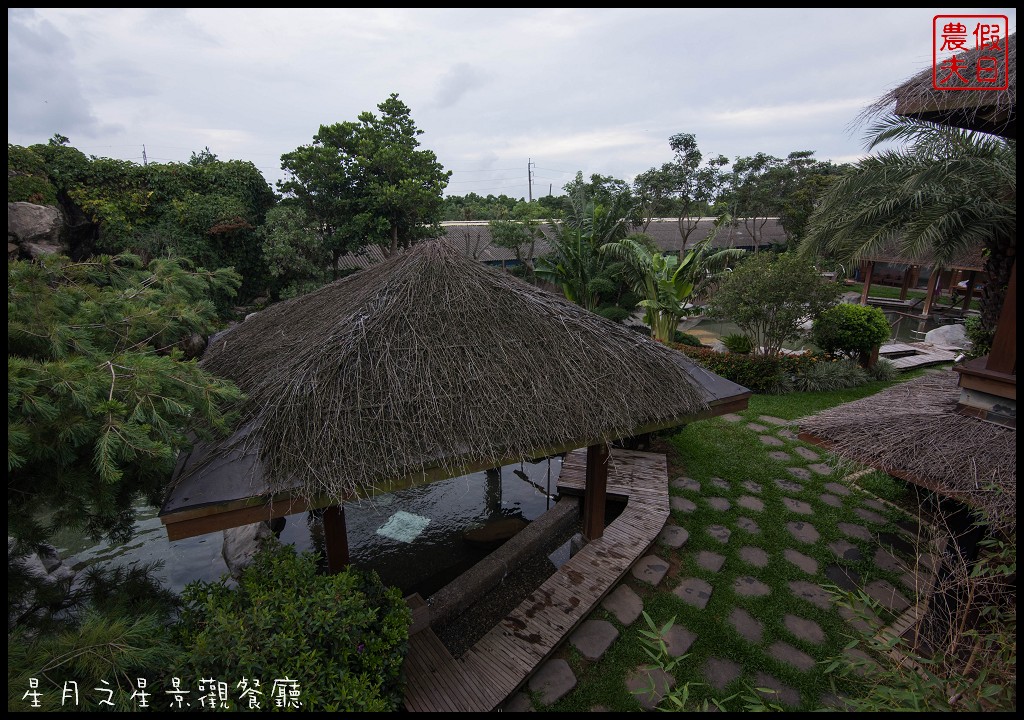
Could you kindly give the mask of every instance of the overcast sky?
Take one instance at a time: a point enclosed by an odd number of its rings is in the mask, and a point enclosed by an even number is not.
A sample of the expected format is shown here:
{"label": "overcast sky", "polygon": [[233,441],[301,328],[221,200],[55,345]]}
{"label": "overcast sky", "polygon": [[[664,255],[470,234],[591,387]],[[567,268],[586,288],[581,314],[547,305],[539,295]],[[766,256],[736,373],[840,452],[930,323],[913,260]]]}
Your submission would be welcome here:
{"label": "overcast sky", "polygon": [[693,133],[703,154],[734,157],[764,152],[783,157],[795,150],[813,150],[819,159],[846,163],[863,155],[863,129],[850,126],[865,106],[932,62],[932,18],[937,14],[1003,14],[1016,32],[1014,8],[842,9],[243,9],[36,9],[8,9],[8,141],[18,145],[40,144],[59,132],[86,154],[143,162],[143,145],[150,162],[181,162],[207,146],[220,158],[252,161],[272,184],[283,177],[279,156],[309,142],[321,125],[353,120],[397,92],[423,134],[419,139],[453,175],[446,193],[528,195],[527,162],[534,162],[533,197],[555,192],[578,171],[632,180],[637,174],[671,159],[668,137],[679,132]]}

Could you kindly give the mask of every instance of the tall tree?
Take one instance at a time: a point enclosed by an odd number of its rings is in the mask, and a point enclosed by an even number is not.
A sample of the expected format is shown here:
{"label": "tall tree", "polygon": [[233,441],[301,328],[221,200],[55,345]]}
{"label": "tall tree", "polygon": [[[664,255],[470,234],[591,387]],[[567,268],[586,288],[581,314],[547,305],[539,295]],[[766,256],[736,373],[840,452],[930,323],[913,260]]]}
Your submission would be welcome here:
{"label": "tall tree", "polygon": [[355,251],[371,243],[378,243],[388,256],[424,238],[439,235],[437,224],[443,215],[443,193],[451,173],[443,169],[432,151],[419,149],[422,131],[416,127],[409,108],[394,93],[377,106],[381,114],[361,113],[356,121],[321,126],[312,143],[282,156],[282,168],[289,173],[289,178],[277,184],[281,192],[297,200],[320,229],[323,243],[331,251],[333,273],[338,276],[338,259],[345,253]]}
{"label": "tall tree", "polygon": [[867,131],[867,147],[870,151],[889,141],[903,142],[901,147],[884,150],[855,164],[852,171],[833,184],[809,220],[809,231],[801,252],[809,256],[820,255],[857,260],[893,242],[908,258],[931,254],[940,265],[949,266],[958,255],[979,245],[985,248],[985,267],[989,277],[982,297],[982,320],[988,330],[995,330],[1015,254],[1016,232],[1016,141],[893,115],[879,118]]}

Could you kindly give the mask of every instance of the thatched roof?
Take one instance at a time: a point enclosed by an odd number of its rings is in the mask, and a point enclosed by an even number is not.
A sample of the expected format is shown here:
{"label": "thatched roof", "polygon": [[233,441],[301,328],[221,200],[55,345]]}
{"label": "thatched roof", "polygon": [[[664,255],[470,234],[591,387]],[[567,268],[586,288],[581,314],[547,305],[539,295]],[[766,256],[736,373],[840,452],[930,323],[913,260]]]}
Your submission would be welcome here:
{"label": "thatched roof", "polygon": [[936,261],[934,253],[926,250],[912,256],[907,255],[900,247],[898,242],[892,241],[876,250],[865,253],[861,256],[861,261],[870,261],[901,265],[915,265],[923,267],[933,267],[940,265],[946,269],[985,271],[984,249],[980,243],[965,251],[960,252],[949,261],[940,263]]}
{"label": "thatched roof", "polygon": [[211,464],[248,457],[248,466],[271,491],[300,489],[307,498],[328,496],[337,501],[386,489],[390,483],[428,472],[486,466],[627,436],[639,429],[673,425],[707,411],[709,399],[750,394],[747,390],[696,367],[681,353],[506,274],[463,256],[444,242],[433,241],[299,298],[275,304],[218,338],[200,362],[205,369],[236,382],[248,398],[242,409],[241,431],[231,441],[180,469],[178,480]]}
{"label": "thatched roof", "polygon": [[951,370],[931,373],[891,387],[872,396],[827,410],[799,421],[801,436],[821,443],[839,455],[962,501],[985,512],[991,523],[1000,528],[1015,528],[1016,498],[1016,430],[959,414],[955,409],[960,396],[957,374]]}
{"label": "thatched roof", "polygon": [[[486,263],[493,264],[516,261],[516,251],[494,244],[488,223],[484,221],[442,223],[443,239],[465,256]],[[682,244],[677,218],[656,218],[645,228],[632,228],[637,232],[643,231],[652,238],[656,246],[664,253],[678,252]],[[711,245],[716,248],[751,248],[753,244],[742,220],[720,231]],[[376,245],[370,245],[363,252],[347,254],[339,259],[339,268],[344,269],[363,269],[383,261],[385,257],[380,247]],[[787,244],[787,235],[777,218],[769,218],[758,228],[762,246]],[[543,236],[537,240],[534,249],[534,257],[540,257],[551,251],[550,238],[552,233],[548,223],[544,222],[539,226]],[[715,218],[700,218],[689,240],[688,247],[706,237],[714,226]]]}
{"label": "thatched roof", "polygon": [[[929,66],[886,94],[866,110],[867,115],[883,114],[895,110],[895,114],[1015,139],[1016,91],[1016,59],[1015,32],[1004,40],[1008,57],[1008,87],[1003,90],[936,90],[933,85],[933,68]],[[990,49],[974,49],[957,55],[958,63],[964,67],[959,73],[967,82],[962,84],[955,75],[951,81],[941,83],[945,87],[960,85],[967,87],[986,85],[977,81],[977,59],[983,55],[1002,55]]]}

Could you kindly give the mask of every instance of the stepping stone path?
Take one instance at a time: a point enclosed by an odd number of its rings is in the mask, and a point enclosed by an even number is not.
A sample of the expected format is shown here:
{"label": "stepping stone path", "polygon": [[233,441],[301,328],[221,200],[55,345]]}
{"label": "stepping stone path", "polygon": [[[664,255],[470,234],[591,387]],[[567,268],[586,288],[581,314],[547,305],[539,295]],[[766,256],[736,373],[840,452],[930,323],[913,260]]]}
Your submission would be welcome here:
{"label": "stepping stone path", "polygon": [[530,712],[534,711],[531,699],[526,693],[519,691],[503,706],[503,712]]}
{"label": "stepping stone path", "polygon": [[898,590],[890,583],[884,580],[875,580],[868,584],[864,589],[866,594],[891,611],[899,613],[907,609],[910,605],[910,601]]}
{"label": "stepping stone path", "polygon": [[731,484],[727,481],[721,478],[713,477],[710,481],[711,484],[717,488],[723,490],[731,490]]}
{"label": "stepping stone path", "polygon": [[762,597],[770,594],[770,587],[764,583],[751,576],[740,576],[735,581],[733,586],[734,592],[738,595],[748,597]]}
{"label": "stepping stone path", "polygon": [[872,535],[869,530],[860,525],[843,522],[837,523],[837,529],[845,535],[852,538],[862,540],[869,541],[872,539]]}
{"label": "stepping stone path", "polygon": [[819,460],[819,455],[815,452],[803,446],[796,446],[793,450],[805,460],[812,462]]}
{"label": "stepping stone path", "polygon": [[719,554],[708,551],[700,551],[696,557],[696,563],[703,568],[712,572],[718,572],[724,564],[726,558]]}
{"label": "stepping stone path", "polygon": [[774,691],[769,693],[757,691],[764,697],[768,703],[781,704],[793,707],[801,706],[801,700],[800,693],[793,688],[784,684],[774,677],[763,672],[758,672],[755,677],[755,684],[756,688],[763,688]]}
{"label": "stepping stone path", "polygon": [[796,434],[790,430],[786,429],[778,430],[778,435],[789,440],[797,440],[798,438]]}
{"label": "stepping stone path", "polygon": [[737,607],[733,609],[729,617],[729,621],[740,635],[749,642],[756,643],[760,643],[763,633],[763,626],[745,610]]}
{"label": "stepping stone path", "polygon": [[709,601],[713,590],[711,585],[705,580],[698,578],[684,578],[680,584],[673,591],[674,594],[688,604],[700,609],[704,609]]}
{"label": "stepping stone path", "polygon": [[787,426],[791,424],[791,421],[772,416],[763,415],[758,417],[760,421],[773,425],[780,426]]}
{"label": "stepping stone path", "polygon": [[791,498],[783,497],[782,501],[786,508],[790,511],[798,514],[809,515],[813,514],[813,508],[809,503]]}
{"label": "stepping stone path", "polygon": [[825,576],[834,584],[843,590],[848,591],[855,591],[861,586],[861,578],[859,574],[852,569],[843,567],[838,565],[829,565],[825,570]]}
{"label": "stepping stone path", "polygon": [[896,573],[902,573],[909,570],[908,563],[893,554],[884,548],[878,548],[875,553],[873,559],[874,564],[883,570]]}
{"label": "stepping stone path", "polygon": [[787,471],[794,477],[800,480],[807,481],[812,478],[811,472],[807,469],[802,467],[787,467]]}
{"label": "stepping stone path", "polygon": [[845,540],[837,540],[828,544],[828,548],[839,558],[854,563],[859,562],[863,557],[858,547]]}
{"label": "stepping stone path", "polygon": [[815,463],[808,465],[808,469],[813,472],[819,475],[830,475],[833,473],[833,469],[829,465],[822,463]]}
{"label": "stepping stone path", "polygon": [[668,562],[654,555],[649,555],[642,558],[634,564],[631,570],[631,574],[638,580],[654,586],[658,585],[664,577],[670,567]]}
{"label": "stepping stone path", "polygon": [[833,482],[829,482],[824,485],[824,489],[828,490],[833,493],[842,496],[848,496],[851,494],[851,490],[847,487],[841,484]]}
{"label": "stepping stone path", "polygon": [[805,581],[791,581],[789,584],[791,591],[798,597],[812,604],[821,609],[826,610],[831,607],[831,595],[821,587],[813,583]]}
{"label": "stepping stone path", "polygon": [[746,509],[758,512],[762,511],[764,508],[764,504],[761,499],[750,496],[744,495],[737,500],[737,505]]}
{"label": "stepping stone path", "polygon": [[688,540],[689,534],[688,530],[677,525],[671,524],[666,524],[657,539],[666,546],[676,549],[682,546]]}
{"label": "stepping stone path", "polygon": [[760,484],[753,481],[744,481],[741,486],[748,491],[755,494],[760,494],[764,491]]}
{"label": "stepping stone path", "polygon": [[759,568],[763,568],[767,566],[769,562],[769,558],[767,552],[760,548],[747,546],[740,549],[739,554],[739,558],[744,562]]}
{"label": "stepping stone path", "polygon": [[763,425],[756,423],[751,422],[747,424],[747,428],[753,431],[761,433],[762,432],[767,432],[769,428]]}
{"label": "stepping stone path", "polygon": [[731,422],[736,422],[741,421],[745,418],[737,414],[733,413],[729,413],[719,416],[724,420]]}
{"label": "stepping stone path", "polygon": [[546,661],[530,679],[528,683],[529,690],[539,695],[539,701],[541,705],[548,706],[553,704],[564,697],[575,688],[577,681],[568,663],[563,658]]}
{"label": "stepping stone path", "polygon": [[784,625],[788,631],[798,639],[817,645],[822,645],[825,639],[825,634],[821,627],[815,622],[809,619],[789,614],[786,614],[783,619]]}
{"label": "stepping stone path", "polygon": [[618,630],[610,623],[604,620],[597,619],[593,620],[587,619],[569,636],[570,643],[588,660],[595,662],[599,660],[619,635]]}
{"label": "stepping stone path", "polygon": [[838,508],[842,507],[843,503],[841,499],[835,495],[826,493],[819,496],[819,499],[822,503]]}
{"label": "stepping stone path", "polygon": [[690,513],[696,510],[696,505],[688,499],[676,496],[672,496],[670,499],[670,505],[671,509],[680,511],[686,513]]}
{"label": "stepping stone path", "polygon": [[774,436],[767,435],[763,435],[759,437],[759,438],[762,443],[769,446],[780,447],[785,445],[784,441]]}
{"label": "stepping stone path", "polygon": [[655,710],[669,690],[675,686],[675,678],[656,666],[643,666],[636,669],[626,680],[626,686],[645,711],[651,711]]}
{"label": "stepping stone path", "polygon": [[813,575],[817,573],[818,565],[817,561],[813,558],[807,556],[791,548],[786,548],[783,553],[784,558],[806,573]]}
{"label": "stepping stone path", "polygon": [[800,670],[805,671],[813,669],[816,663],[812,657],[790,645],[781,641],[777,641],[768,648],[768,654],[785,663]]}
{"label": "stepping stone path", "polygon": [[726,498],[718,497],[705,498],[705,502],[712,508],[718,511],[726,511],[730,509],[731,503]]}
{"label": "stepping stone path", "polygon": [[878,536],[879,543],[883,545],[891,548],[907,556],[914,556],[917,552],[917,547],[902,536],[886,532],[881,532]]}
{"label": "stepping stone path", "polygon": [[863,603],[856,602],[853,609],[843,606],[839,606],[838,611],[840,616],[857,631],[866,634],[870,634],[874,632],[876,627],[881,626],[881,621],[875,613]]}
{"label": "stepping stone path", "polygon": [[602,600],[602,607],[614,616],[618,622],[625,626],[629,626],[638,619],[642,612],[643,606],[641,598],[628,585],[620,584]]}
{"label": "stepping stone path", "polygon": [[706,528],[706,532],[714,539],[721,543],[727,544],[732,531],[726,527],[721,525],[711,525]]}
{"label": "stepping stone path", "polygon": [[710,685],[718,690],[722,690],[730,683],[739,677],[741,672],[741,667],[735,662],[725,659],[713,657],[707,661],[704,670],[704,677]]}
{"label": "stepping stone path", "polygon": [[673,488],[675,488],[686,491],[694,491],[699,492],[701,488],[700,483],[693,479],[684,476],[674,479],[671,484]]}
{"label": "stepping stone path", "polygon": [[799,521],[792,521],[787,523],[786,527],[794,539],[800,542],[812,544],[818,541],[820,535],[815,528],[811,524]]}
{"label": "stepping stone path", "polygon": [[781,462],[788,462],[791,460],[791,456],[787,453],[783,451],[772,451],[767,455],[772,459]]}
{"label": "stepping stone path", "polygon": [[739,517],[736,521],[736,526],[740,529],[752,535],[756,535],[760,532],[760,528],[754,520],[746,517]]}
{"label": "stepping stone path", "polygon": [[870,498],[862,500],[862,504],[868,507],[878,511],[883,512],[887,510],[885,504],[876,499]]}
{"label": "stepping stone path", "polygon": [[776,479],[775,482],[780,489],[791,492],[800,492],[804,490],[803,486],[798,483],[788,480]]}
{"label": "stepping stone path", "polygon": [[672,657],[679,657],[685,654],[689,649],[698,636],[680,625],[674,625],[662,638],[665,643],[668,654]]}
{"label": "stepping stone path", "polygon": [[863,508],[856,508],[853,512],[866,521],[875,524],[886,524],[887,522],[886,518],[870,510]]}

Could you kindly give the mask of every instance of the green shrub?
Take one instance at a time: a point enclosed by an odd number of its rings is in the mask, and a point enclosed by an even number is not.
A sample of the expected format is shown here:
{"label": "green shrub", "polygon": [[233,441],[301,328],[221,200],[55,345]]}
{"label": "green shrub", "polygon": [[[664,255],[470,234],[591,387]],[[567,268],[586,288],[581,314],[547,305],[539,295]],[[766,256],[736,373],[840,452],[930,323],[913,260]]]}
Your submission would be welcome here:
{"label": "green shrub", "polygon": [[856,362],[847,359],[845,360],[815,362],[795,377],[794,382],[795,389],[806,392],[826,392],[863,385],[868,381],[869,377],[866,371],[858,366]]}
{"label": "green shrub", "polygon": [[868,374],[872,380],[881,381],[891,381],[896,379],[900,372],[893,361],[885,358],[879,358],[873,366],[867,369]]}
{"label": "green shrub", "polygon": [[986,329],[980,316],[969,316],[964,323],[964,327],[966,335],[971,344],[967,354],[968,358],[975,358],[984,356],[990,353],[995,332]]}
{"label": "green shrub", "polygon": [[743,334],[738,333],[721,336],[720,340],[730,352],[743,354],[753,352],[753,346],[749,338]]}
{"label": "green shrub", "polygon": [[677,330],[674,335],[674,342],[676,343],[693,347],[701,347],[703,346],[699,338],[691,334],[680,331]]}
{"label": "green shrub", "polygon": [[887,340],[891,334],[890,326],[883,312],[876,307],[844,303],[832,307],[821,313],[813,323],[811,335],[812,342],[827,352],[848,358],[860,358],[862,365],[866,365],[866,360],[872,350]]}
{"label": "green shrub", "polygon": [[178,674],[187,678],[258,678],[269,691],[272,680],[285,677],[300,682],[302,710],[355,711],[397,711],[402,697],[401,666],[407,650],[410,612],[398,589],[385,587],[375,573],[350,568],[335,575],[319,575],[313,553],[296,554],[292,547],[272,540],[260,549],[252,564],[243,573],[236,589],[228,586],[226,579],[216,583],[199,582],[188,585],[182,597],[184,608],[179,626],[182,643],[190,658]]}
{"label": "green shrub", "polygon": [[630,311],[622,307],[610,305],[598,309],[596,313],[607,319],[620,323],[630,316]]}

